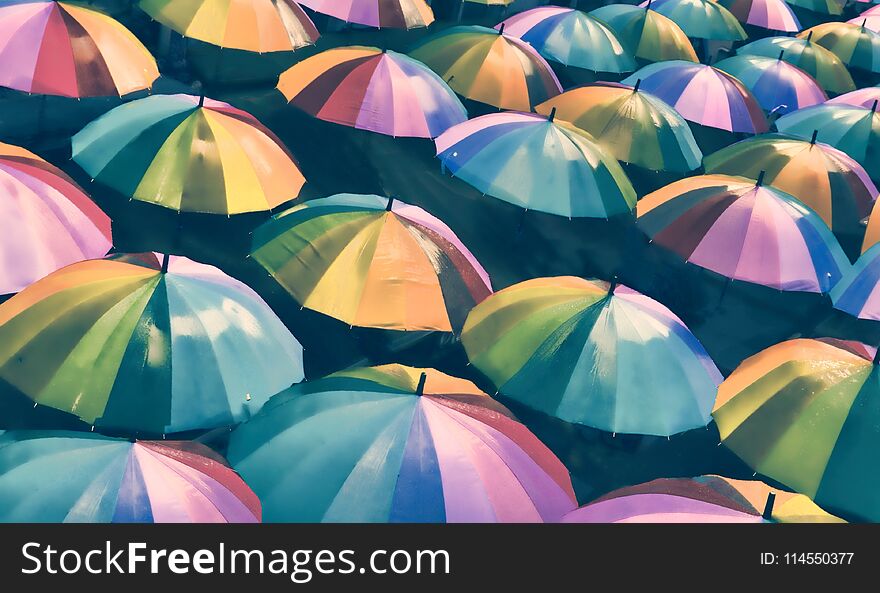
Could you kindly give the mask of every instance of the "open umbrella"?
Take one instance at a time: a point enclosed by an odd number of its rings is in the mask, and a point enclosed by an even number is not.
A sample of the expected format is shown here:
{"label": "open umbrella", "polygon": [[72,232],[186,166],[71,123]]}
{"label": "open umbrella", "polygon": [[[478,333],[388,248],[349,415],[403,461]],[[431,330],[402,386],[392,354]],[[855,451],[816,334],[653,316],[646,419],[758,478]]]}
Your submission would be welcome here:
{"label": "open umbrella", "polygon": [[835,308],[846,312],[858,318],[880,321],[880,248],[875,242],[867,248],[851,269],[840,281],[831,294]]}
{"label": "open umbrella", "polygon": [[489,277],[475,258],[446,225],[420,208],[379,196],[341,194],[336,196],[312,200],[275,216],[254,231],[251,256],[261,265],[303,306],[356,326],[402,330],[457,331],[463,323],[468,310],[492,293]]}
{"label": "open umbrella", "polygon": [[631,212],[636,202],[636,194],[629,180],[617,161],[606,153],[592,136],[569,123],[538,115],[522,113],[500,113],[481,116],[452,128],[436,140],[437,156],[451,173],[486,194],[525,209],[570,217],[606,218]]}
{"label": "open umbrella", "polygon": [[297,0],[299,4],[320,13],[328,15],[346,22],[378,28],[409,29],[428,27],[434,20],[434,16],[430,6],[425,0]]}
{"label": "open umbrella", "polygon": [[13,431],[0,436],[0,522],[29,523],[33,522],[72,523],[256,523],[261,521],[261,507],[259,499],[232,469],[212,450],[196,442],[152,441],[130,441],[86,433],[42,431]]}
{"label": "open umbrella", "polygon": [[187,95],[157,95],[128,103],[112,110],[85,127],[72,140],[73,159],[95,180],[130,198],[180,211],[229,215],[268,210],[297,197],[306,180],[279,139],[252,116],[225,103]]}
{"label": "open umbrella", "polygon": [[736,41],[746,39],[747,35],[735,16],[728,11],[723,5],[713,0],[646,0],[639,5],[650,8],[674,21],[685,33],[689,38],[717,40],[731,40]]}
{"label": "open umbrella", "polygon": [[550,522],[577,506],[567,470],[553,454],[505,409],[468,381],[449,376],[434,370],[391,365],[343,371],[290,389],[274,397],[261,412],[230,434],[229,460],[261,498],[266,522]]}
{"label": "open umbrella", "polygon": [[752,93],[766,112],[782,114],[826,101],[827,97],[821,87],[809,74],[784,61],[781,52],[778,58],[742,54],[719,61],[715,66],[733,76],[745,85]]}
{"label": "open umbrella", "polygon": [[162,268],[108,260],[94,260],[74,264],[51,274],[0,305],[0,377],[39,404],[66,411],[101,429],[151,435],[224,426],[240,421],[261,406],[269,396],[303,378],[302,347],[255,292],[216,268],[180,257],[165,257]]}
{"label": "open umbrella", "polygon": [[467,112],[455,94],[441,78],[423,64],[403,54],[368,47],[351,46],[328,50],[300,62],[280,76],[278,87],[291,104],[320,119],[360,129],[364,129],[392,136],[435,138],[452,126],[467,120]]}
{"label": "open umbrella", "polygon": [[39,279],[60,268],[75,262],[104,256],[112,246],[110,220],[76,183],[60,170],[23,148],[0,143],[0,295],[17,292]]}
{"label": "open umbrella", "polygon": [[769,37],[752,42],[742,47],[736,52],[740,55],[756,55],[772,58],[778,58],[781,54],[782,60],[799,68],[814,78],[825,91],[832,93],[843,93],[856,89],[855,84],[845,65],[836,55],[823,47],[813,42],[809,35],[804,40],[793,37]]}
{"label": "open umbrella", "polygon": [[798,38],[806,38],[810,36],[813,42],[827,49],[836,55],[845,64],[850,68],[854,68],[880,74],[880,35],[861,24],[831,22],[815,26],[798,34]]}
{"label": "open umbrella", "polygon": [[859,89],[843,94],[828,100],[828,104],[836,105],[840,104],[845,105],[850,105],[867,108],[871,108],[875,101],[880,101],[880,86],[874,86]]}
{"label": "open umbrella", "polygon": [[699,61],[694,49],[688,37],[675,22],[653,10],[626,4],[613,4],[600,7],[590,12],[590,15],[608,24],[616,34],[623,46],[636,58],[650,62],[680,59],[695,62]]}
{"label": "open umbrella", "polygon": [[697,339],[677,317],[663,305],[625,286],[571,277],[530,279],[496,293],[471,311],[461,337],[470,362],[491,380],[500,393],[530,408],[562,420],[611,432],[667,436],[707,425],[721,375]]}
{"label": "open umbrella", "polygon": [[784,0],[719,0],[719,4],[724,7],[742,23],[769,30],[787,32],[797,32],[801,30],[801,24],[791,8]]}
{"label": "open umbrella", "polygon": [[793,6],[806,9],[812,12],[822,15],[828,15],[837,16],[843,14],[844,6],[847,0],[786,0],[787,3]]}

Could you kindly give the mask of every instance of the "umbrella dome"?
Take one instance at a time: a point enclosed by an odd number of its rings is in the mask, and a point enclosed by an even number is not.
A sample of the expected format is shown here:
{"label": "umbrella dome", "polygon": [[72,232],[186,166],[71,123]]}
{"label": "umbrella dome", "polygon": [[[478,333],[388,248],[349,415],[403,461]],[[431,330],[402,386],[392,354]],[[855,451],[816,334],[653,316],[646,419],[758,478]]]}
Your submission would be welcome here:
{"label": "umbrella dome", "polygon": [[434,16],[430,6],[425,0],[297,0],[301,5],[320,13],[328,15],[346,22],[378,28],[411,29],[427,27],[434,21]]}
{"label": "umbrella dome", "polygon": [[880,35],[861,24],[834,22],[817,25],[798,34],[799,38],[811,38],[813,42],[827,49],[833,53],[845,64],[850,68],[859,69],[874,73],[880,73]]}
{"label": "umbrella dome", "polygon": [[799,68],[814,78],[825,91],[831,93],[845,93],[856,88],[852,78],[846,66],[836,55],[820,45],[813,42],[809,34],[803,40],[795,37],[769,37],[752,42],[738,49],[737,54],[756,55],[772,58],[778,58],[781,54],[782,60]]}
{"label": "umbrella dome", "polygon": [[715,67],[728,73],[743,83],[752,93],[765,111],[782,114],[825,102],[827,97],[821,87],[810,75],[782,59],[782,53],[777,59],[745,54],[741,54],[718,62]]}
{"label": "umbrella dome", "polygon": [[639,6],[650,8],[674,21],[685,33],[689,38],[716,40],[729,40],[738,41],[748,38],[746,33],[735,16],[728,11],[722,4],[711,0],[645,0]]}
{"label": "umbrella dome", "polygon": [[610,26],[626,49],[635,57],[642,60],[653,62],[679,59],[694,62],[700,62],[688,37],[674,21],[653,10],[627,4],[610,4],[591,11],[590,15],[606,23]]}
{"label": "umbrella dome", "polygon": [[800,22],[789,5],[783,0],[718,0],[720,4],[733,14],[741,23],[773,31],[792,32],[799,32],[802,27]]}

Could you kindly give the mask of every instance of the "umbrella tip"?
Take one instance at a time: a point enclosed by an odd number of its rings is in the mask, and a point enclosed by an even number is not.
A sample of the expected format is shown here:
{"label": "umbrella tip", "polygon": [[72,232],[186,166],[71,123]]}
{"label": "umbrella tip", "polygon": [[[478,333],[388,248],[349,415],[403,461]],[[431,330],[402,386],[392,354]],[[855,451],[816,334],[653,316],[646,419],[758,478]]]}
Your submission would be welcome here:
{"label": "umbrella tip", "polygon": [[776,497],[776,493],[772,491],[768,493],[768,496],[762,514],[762,518],[769,521],[771,519],[774,505]]}
{"label": "umbrella tip", "polygon": [[650,9],[652,4],[653,0],[648,0],[648,2],[646,6],[646,10]]}
{"label": "umbrella tip", "polygon": [[781,50],[778,56],[778,60],[781,61],[782,61],[785,52],[784,48],[783,50]]}
{"label": "umbrella tip", "polygon": [[613,294],[619,283],[619,279],[617,275],[614,275],[609,283],[608,294],[609,296]]}
{"label": "umbrella tip", "polygon": [[813,30],[811,30],[808,32],[808,36],[806,37],[806,41],[809,42],[810,42],[813,35]]}
{"label": "umbrella tip", "polygon": [[759,174],[759,175],[756,182],[756,186],[759,187],[763,185],[764,179],[766,172],[766,170],[762,170]]}
{"label": "umbrella tip", "polygon": [[427,378],[427,372],[422,372],[420,376],[418,384],[416,388],[416,394],[420,396],[424,394],[424,390]]}
{"label": "umbrella tip", "polygon": [[811,137],[810,144],[813,145],[816,143],[818,134],[818,129],[814,129],[814,130]]}
{"label": "umbrella tip", "polygon": [[864,29],[866,25],[867,19],[868,18],[864,18],[861,24],[861,28]]}
{"label": "umbrella tip", "polygon": [[633,92],[638,92],[640,87],[641,80],[639,77],[636,82],[633,88]]}
{"label": "umbrella tip", "polygon": [[168,271],[169,266],[170,256],[167,252],[163,256],[161,271],[162,274],[166,274]]}
{"label": "umbrella tip", "polygon": [[499,35],[503,35],[505,26],[505,24],[503,21],[498,28],[498,33]]}
{"label": "umbrella tip", "polygon": [[554,106],[551,110],[550,115],[549,113],[548,120],[549,122],[553,122],[555,119],[557,111],[557,108]]}
{"label": "umbrella tip", "polygon": [[871,112],[873,113],[877,111],[878,104],[878,100],[876,99],[875,99],[872,105]]}
{"label": "umbrella tip", "polygon": [[386,207],[386,211],[390,212],[392,211],[395,199],[394,197],[388,197],[388,199]]}

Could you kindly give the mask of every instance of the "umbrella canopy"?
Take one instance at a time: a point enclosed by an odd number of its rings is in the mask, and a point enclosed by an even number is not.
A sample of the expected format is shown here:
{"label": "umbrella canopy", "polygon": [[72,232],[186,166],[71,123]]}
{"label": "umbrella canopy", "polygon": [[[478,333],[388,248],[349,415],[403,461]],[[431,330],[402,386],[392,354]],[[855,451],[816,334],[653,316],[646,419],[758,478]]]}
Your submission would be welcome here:
{"label": "umbrella canopy", "polygon": [[451,173],[486,194],[523,208],[568,217],[606,218],[631,212],[638,198],[629,180],[617,161],[605,152],[594,137],[566,122],[538,115],[508,112],[481,116],[452,128],[436,140],[437,156]]}
{"label": "umbrella canopy", "polygon": [[674,252],[686,261],[715,272],[729,279],[749,282],[781,290],[826,293],[837,283],[850,264],[834,236],[819,216],[792,196],[774,188],[762,185],[763,175],[758,181],[723,175],[703,175],[678,181],[644,197],[638,204],[638,225],[653,241]]}
{"label": "umbrella canopy", "polygon": [[379,28],[410,29],[427,27],[435,20],[430,5],[423,0],[297,0],[299,4],[320,13],[328,15],[346,22]]}
{"label": "umbrella canopy", "polygon": [[155,20],[184,36],[221,47],[261,53],[272,52],[290,52],[315,43],[320,33],[301,7],[293,0],[140,0],[139,7]]}
{"label": "umbrella canopy", "polygon": [[835,344],[812,339],[795,339],[775,345],[744,361],[722,384],[713,414],[723,443],[756,471],[808,496],[825,508],[875,522],[880,520],[880,500],[876,495],[880,482],[880,467],[876,453],[880,440],[880,413],[877,364]]}
{"label": "umbrella canopy", "polygon": [[17,292],[39,279],[60,268],[75,262],[104,256],[112,246],[110,220],[77,184],[60,170],[23,148],[0,143],[0,295]]}
{"label": "umbrella canopy", "polygon": [[806,72],[784,61],[781,55],[775,59],[762,56],[742,54],[719,61],[715,66],[731,75],[743,83],[752,93],[765,111],[782,114],[805,107],[825,102],[828,98],[817,82]]}
{"label": "umbrella canopy", "polygon": [[122,25],[110,17],[82,5],[44,0],[7,0],[0,3],[0,85],[29,93],[56,95],[75,98],[122,95],[150,88],[159,75],[155,60],[139,40]]}
{"label": "umbrella canopy", "polygon": [[880,247],[875,242],[861,256],[856,262],[853,267],[842,279],[831,294],[835,308],[846,312],[858,318],[880,321]]}
{"label": "umbrella canopy", "polygon": [[505,32],[530,44],[545,58],[563,65],[599,72],[621,73],[634,71],[637,67],[634,59],[622,45],[613,31],[602,22],[580,11],[570,8],[547,6],[529,10],[511,17],[495,28],[504,27]]}
{"label": "umbrella canopy", "polygon": [[798,32],[802,28],[800,23],[790,6],[783,0],[719,0],[719,4],[725,8],[741,22],[756,27],[774,31],[791,32]]}
{"label": "umbrella canopy", "polygon": [[827,103],[835,105],[841,104],[846,105],[850,105],[867,108],[871,108],[875,101],[880,101],[880,86],[875,86],[855,90],[838,96],[828,100]]}
{"label": "umbrella canopy", "polygon": [[834,53],[842,62],[850,68],[855,68],[875,73],[880,73],[880,35],[860,24],[833,22],[818,25],[800,33],[797,37],[804,38],[811,36],[812,41]]}
{"label": "umbrella canopy", "polygon": [[688,37],[675,22],[653,10],[625,4],[612,4],[600,7],[590,12],[590,15],[608,24],[616,34],[623,46],[635,57],[650,62],[672,60],[685,60],[693,62],[700,61]]}
{"label": "umbrella canopy", "polygon": [[663,305],[627,287],[572,277],[527,280],[494,294],[470,313],[461,338],[470,362],[493,382],[499,392],[523,405],[559,419],[612,432],[667,436],[707,425],[721,375],[697,339],[677,317]]}
{"label": "umbrella canopy", "polygon": [[786,0],[787,4],[806,9],[819,14],[837,16],[843,14],[844,7],[846,0]]}
{"label": "umbrella canopy", "polygon": [[409,53],[412,57],[428,65],[460,95],[466,98],[503,109],[530,111],[532,107],[560,93],[562,88],[552,68],[531,45],[501,31],[479,26],[460,26],[447,29],[430,37]]}
{"label": "umbrella canopy", "polygon": [[833,53],[812,41],[809,35],[804,40],[793,37],[771,37],[757,40],[742,47],[736,52],[740,55],[756,55],[771,58],[778,58],[781,54],[782,60],[797,67],[813,77],[826,92],[833,93],[843,93],[856,89],[855,84],[845,64]]}
{"label": "umbrella canopy", "polygon": [[548,116],[556,108],[558,118],[571,123],[592,135],[609,154],[622,161],[650,169],[684,173],[700,167],[702,154],[687,123],[674,109],[658,98],[635,87],[614,83],[599,82],[572,89],[538,106],[535,111]]}
{"label": "umbrella canopy", "polygon": [[621,82],[632,86],[641,81],[640,88],[655,95],[676,109],[685,119],[694,123],[731,132],[755,134],[767,131],[768,127],[766,119],[757,100],[743,83],[725,72],[711,66],[678,60],[649,64]]}
{"label": "umbrella canopy", "polygon": [[342,194],[332,197],[312,200],[275,216],[254,231],[251,256],[260,264],[303,306],[356,326],[401,330],[456,331],[461,328],[468,310],[492,293],[489,277],[476,259],[446,225],[420,208],[379,196]]}
{"label": "umbrella canopy", "polygon": [[162,269],[112,260],[95,260],[70,265],[35,283],[0,306],[0,377],[38,403],[71,413],[99,428],[127,433],[158,434],[223,426],[243,420],[276,392],[303,378],[302,347],[256,292],[215,268],[180,257],[169,257]]}
{"label": "umbrella canopy", "polygon": [[187,95],[157,95],[125,104],[110,111],[85,127],[72,140],[73,158],[93,179],[130,198],[180,211],[229,215],[268,210],[297,197],[306,180],[279,139],[252,116],[225,103]]}
{"label": "umbrella canopy", "polygon": [[629,488],[613,492],[564,516],[562,523],[706,523],[710,524],[729,523],[759,523],[764,522],[761,517],[729,504],[718,504],[701,500],[695,497],[678,493],[652,492],[628,492]]}
{"label": "umbrella canopy", "polygon": [[33,522],[72,523],[256,523],[261,521],[261,507],[259,499],[232,469],[212,450],[196,442],[150,441],[134,442],[87,433],[40,431],[13,431],[0,436],[0,522],[29,523]]}
{"label": "umbrella canopy", "polygon": [[328,50],[298,63],[280,76],[278,87],[291,104],[322,120],[393,136],[435,138],[452,126],[467,120],[467,112],[455,94],[441,78],[423,64],[405,55],[369,47],[352,46]]}
{"label": "umbrella canopy", "polygon": [[261,412],[230,434],[229,460],[262,499],[265,520],[283,522],[553,522],[577,505],[567,470],[553,454],[505,409],[469,382],[429,369],[389,365],[349,370],[294,387],[274,397]]}
{"label": "umbrella canopy", "polygon": [[747,38],[747,34],[735,16],[728,11],[723,5],[712,0],[646,0],[639,5],[650,8],[674,21],[685,33],[690,38],[718,40],[728,40],[739,41]]}

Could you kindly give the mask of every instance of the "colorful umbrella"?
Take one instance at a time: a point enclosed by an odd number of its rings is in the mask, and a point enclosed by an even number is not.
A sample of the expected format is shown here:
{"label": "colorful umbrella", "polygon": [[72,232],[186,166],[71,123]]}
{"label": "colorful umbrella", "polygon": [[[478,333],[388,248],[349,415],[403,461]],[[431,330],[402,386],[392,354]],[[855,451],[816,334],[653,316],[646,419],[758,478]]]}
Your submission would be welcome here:
{"label": "colorful umbrella", "polygon": [[533,9],[516,15],[504,21],[495,29],[505,28],[505,32],[530,44],[545,58],[563,65],[599,72],[621,73],[634,71],[637,66],[630,54],[623,47],[613,31],[602,22],[580,11],[570,8],[547,6]]}
{"label": "colorful umbrella", "polygon": [[871,108],[875,101],[880,101],[880,86],[875,86],[855,90],[838,96],[828,100],[827,103],[835,105],[839,104],[850,105],[867,108]]}
{"label": "colorful umbrella", "polygon": [[409,53],[412,57],[426,64],[439,75],[460,95],[466,98],[503,109],[530,111],[532,107],[560,93],[562,88],[552,69],[540,54],[527,43],[503,32],[480,26],[460,26],[447,29],[430,37]]}
{"label": "colorful umbrella", "polygon": [[570,277],[532,279],[500,291],[475,308],[469,316],[461,338],[471,363],[491,380],[500,393],[532,409],[560,419],[612,432],[667,436],[707,425],[721,375],[703,348],[679,318],[661,304],[627,287]]}
{"label": "colorful umbrella", "polygon": [[623,84],[634,85],[641,80],[640,88],[655,95],[676,109],[686,120],[705,126],[733,132],[757,134],[768,130],[766,119],[756,99],[744,84],[725,72],[707,65],[678,60],[665,62],[650,64],[623,80]]}
{"label": "colorful umbrella", "polygon": [[326,51],[300,62],[282,74],[277,87],[293,105],[322,120],[393,136],[435,138],[452,126],[467,120],[467,112],[455,94],[443,80],[423,64],[403,54],[368,47],[350,46]]}
{"label": "colorful umbrella", "polygon": [[6,0],[0,3],[0,85],[29,93],[65,96],[75,98],[122,95],[150,88],[159,75],[155,60],[143,44],[122,25],[110,17],[81,5],[45,0]]}
{"label": "colorful umbrella", "polygon": [[230,434],[229,460],[262,499],[265,520],[276,522],[552,522],[577,505],[568,474],[561,462],[503,407],[469,382],[433,370],[392,365],[344,371],[294,387],[278,395],[257,415]]}
{"label": "colorful umbrella", "polygon": [[29,151],[15,146],[0,143],[0,246],[0,295],[17,292],[39,279],[60,268],[75,262],[104,256],[112,246],[110,220],[76,183],[61,171]]}
{"label": "colorful umbrella", "polygon": [[526,209],[570,217],[606,218],[631,212],[638,198],[629,180],[617,161],[606,153],[592,136],[568,123],[539,115],[520,113],[498,113],[479,117],[452,128],[436,140],[437,156],[451,173],[486,194]]}
{"label": "colorful umbrella", "polygon": [[139,7],[155,20],[184,36],[221,47],[261,53],[272,52],[290,52],[315,43],[319,36],[317,29],[301,7],[293,0],[140,0]]}
{"label": "colorful umbrella", "polygon": [[152,441],[130,441],[86,433],[42,431],[13,431],[0,436],[0,523],[51,522],[56,523],[256,523],[261,521],[261,502],[235,472],[212,450],[196,442]]}
{"label": "colorful umbrella", "polygon": [[312,200],[275,216],[254,231],[251,256],[269,272],[301,305],[356,326],[402,330],[457,331],[463,323],[468,310],[492,293],[489,277],[476,259],[446,225],[420,208],[399,201],[376,196],[341,194],[333,197]]}
{"label": "colorful umbrella", "polygon": [[787,32],[798,32],[802,28],[800,23],[790,6],[783,0],[719,0],[719,4],[723,6],[742,23],[769,30]]}
{"label": "colorful umbrella", "polygon": [[685,173],[699,167],[702,159],[702,154],[687,123],[674,109],[658,98],[637,88],[616,83],[599,82],[570,90],[538,106],[535,111],[548,116],[556,108],[558,118],[571,123],[592,135],[609,154],[622,161],[650,169]]}
{"label": "colorful umbrella", "polygon": [[427,27],[435,20],[430,5],[423,0],[296,0],[300,4],[320,13],[328,15],[346,22],[379,28],[410,29]]}
{"label": "colorful umbrella", "polygon": [[811,36],[812,41],[834,53],[842,62],[850,68],[855,68],[875,73],[880,73],[880,35],[862,25],[850,23],[832,22],[818,25],[800,33],[797,37],[804,38]]}
{"label": "colorful umbrella", "polygon": [[225,103],[186,95],[156,95],[117,107],[85,127],[72,140],[73,158],[93,179],[128,197],[179,211],[198,212],[229,215],[269,210],[298,196],[306,181],[279,139],[252,116]]}
{"label": "colorful umbrella", "polygon": [[169,257],[162,269],[109,260],[95,260],[70,265],[35,283],[0,306],[0,377],[38,403],[71,413],[100,428],[131,433],[161,434],[222,426],[238,422],[257,409],[273,394],[303,378],[302,347],[254,291],[215,268],[178,257]]}
{"label": "colorful umbrella", "polygon": [[781,56],[774,58],[744,54],[731,57],[718,62],[715,66],[733,76],[745,85],[752,93],[766,112],[783,114],[805,107],[825,102],[827,97],[821,87],[809,74],[784,61]]}
{"label": "colorful umbrella", "polygon": [[609,494],[564,516],[561,522],[566,523],[707,523],[711,524],[730,523],[763,523],[761,516],[750,513],[736,507],[708,502],[689,496],[659,492],[629,493],[624,489]]}
{"label": "colorful umbrella", "polygon": [[748,44],[740,48],[737,53],[741,55],[756,55],[772,58],[778,58],[781,54],[782,60],[799,68],[814,78],[826,92],[835,93],[845,93],[856,88],[852,78],[843,62],[833,53],[821,46],[813,43],[809,35],[804,40],[792,37],[773,37],[761,39]]}
{"label": "colorful umbrella", "polygon": [[728,11],[725,7],[713,0],[645,0],[639,6],[650,8],[674,21],[685,33],[690,38],[718,40],[730,40],[737,41],[746,39],[747,35],[735,16]]}
{"label": "colorful umbrella", "polygon": [[875,363],[839,346],[818,340],[798,339],[775,345],[744,361],[722,384],[713,414],[724,444],[756,471],[808,496],[823,507],[875,522],[880,520],[880,499],[876,494],[880,485],[880,467],[876,453],[880,440],[880,376]]}
{"label": "colorful umbrella", "polygon": [[763,175],[757,181],[723,175],[704,175],[677,181],[644,197],[638,204],[638,225],[653,241],[674,252],[686,261],[715,272],[729,279],[749,282],[782,290],[828,293],[850,266],[837,241],[820,217],[795,198],[777,189],[763,185]]}
{"label": "colorful umbrella", "polygon": [[812,12],[820,14],[837,16],[843,14],[844,6],[847,0],[786,0],[787,4],[806,9]]}
{"label": "colorful umbrella", "polygon": [[880,320],[880,247],[875,243],[864,252],[851,269],[837,285],[831,295],[835,308],[846,312],[860,319]]}
{"label": "colorful umbrella", "polygon": [[616,34],[623,46],[635,57],[649,62],[681,59],[694,62],[700,61],[688,37],[675,22],[652,10],[626,4],[612,4],[600,7],[590,12],[590,15],[608,24]]}

